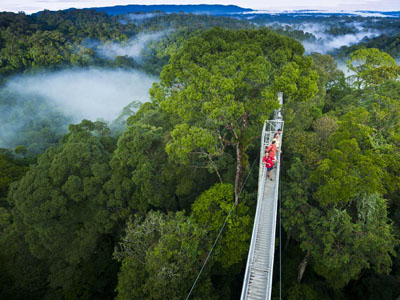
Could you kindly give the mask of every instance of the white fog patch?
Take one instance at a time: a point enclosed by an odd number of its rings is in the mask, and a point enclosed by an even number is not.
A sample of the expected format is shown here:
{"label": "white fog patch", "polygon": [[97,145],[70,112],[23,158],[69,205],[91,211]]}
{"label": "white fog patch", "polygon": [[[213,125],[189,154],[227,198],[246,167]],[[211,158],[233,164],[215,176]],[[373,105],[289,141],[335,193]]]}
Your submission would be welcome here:
{"label": "white fog patch", "polygon": [[154,41],[159,39],[167,33],[165,32],[156,32],[158,33],[144,34],[140,34],[137,36],[124,43],[113,43],[98,45],[95,47],[96,52],[101,56],[109,59],[113,59],[117,56],[128,56],[138,60],[140,60],[141,54],[147,43]]}
{"label": "white fog patch", "polygon": [[380,34],[377,32],[360,32],[356,34],[349,34],[337,36],[325,35],[320,35],[317,40],[318,41],[312,42],[308,42],[306,41],[302,43],[307,53],[316,52],[322,53],[326,53],[332,50],[337,49],[343,46],[348,46],[359,43],[365,38],[370,38],[378,36]]}
{"label": "white fog patch", "polygon": [[308,23],[304,24],[301,24],[297,26],[292,26],[296,29],[301,30],[307,33],[310,33],[316,36],[317,37],[321,36],[323,33],[327,28],[325,25],[323,25],[315,23]]}
{"label": "white fog patch", "polygon": [[373,38],[382,34],[383,33],[376,30],[370,30],[366,25],[361,22],[355,22],[343,24],[338,24],[338,25],[356,29],[356,33],[350,33],[339,35],[333,35],[326,32],[334,25],[330,24],[310,23],[286,23],[272,22],[264,24],[273,28],[279,28],[286,29],[290,27],[293,30],[300,30],[306,33],[312,34],[315,38],[315,40],[301,41],[307,54],[314,52],[323,53],[323,54],[343,46],[350,46],[359,43],[365,38]]}
{"label": "white fog patch", "polygon": [[98,119],[102,119],[110,121],[116,118],[124,107],[134,100],[144,102],[149,101],[149,96],[148,91],[152,84],[156,79],[137,71],[114,70],[97,69],[94,68],[86,70],[81,69],[26,76],[16,77],[8,82],[5,87],[9,93],[26,97],[36,97],[53,104],[66,114],[72,117],[75,122],[79,122],[83,119],[88,119],[94,121]]}
{"label": "white fog patch", "polygon": [[129,21],[138,22],[155,17],[161,15],[161,13],[143,13],[139,14],[127,14],[126,17]]}
{"label": "white fog patch", "polygon": [[357,74],[353,71],[349,70],[345,62],[343,61],[339,61],[341,62],[337,62],[337,69],[343,72],[346,78],[348,78],[354,75],[356,75]]}

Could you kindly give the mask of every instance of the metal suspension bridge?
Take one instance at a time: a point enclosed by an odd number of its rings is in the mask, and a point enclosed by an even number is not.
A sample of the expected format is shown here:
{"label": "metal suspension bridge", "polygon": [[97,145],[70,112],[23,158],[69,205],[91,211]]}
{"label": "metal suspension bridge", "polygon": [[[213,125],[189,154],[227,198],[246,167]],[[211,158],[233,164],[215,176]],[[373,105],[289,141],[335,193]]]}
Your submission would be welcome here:
{"label": "metal suspension bridge", "polygon": [[[273,120],[265,121],[262,132],[260,154],[258,192],[256,213],[254,221],[252,237],[249,250],[246,268],[241,296],[241,300],[267,300],[271,299],[272,280],[275,244],[275,239],[277,211],[279,183],[280,165],[280,157],[279,150],[276,154],[276,166],[271,173],[273,180],[267,180],[267,171],[262,162],[264,152],[267,146],[270,145],[274,135],[280,128],[280,142],[282,139],[284,123],[280,109],[275,112]],[[212,247],[186,298],[188,300],[222,232],[233,209],[233,204],[231,210],[226,218]],[[278,97],[281,108],[283,103],[283,94],[279,92]]]}
{"label": "metal suspension bridge", "polygon": [[[276,166],[271,173],[273,181],[268,180],[266,167],[262,163],[262,159],[265,149],[271,142],[276,131],[280,128],[281,132],[280,140],[282,140],[283,128],[284,124],[280,110],[275,112],[274,120],[265,121],[262,133],[260,155],[257,206],[252,235],[248,256],[246,270],[244,278],[241,296],[241,300],[259,300],[271,299],[274,255],[278,197],[280,166],[280,156],[278,150],[276,158]],[[279,93],[278,98],[282,108],[282,93]]]}

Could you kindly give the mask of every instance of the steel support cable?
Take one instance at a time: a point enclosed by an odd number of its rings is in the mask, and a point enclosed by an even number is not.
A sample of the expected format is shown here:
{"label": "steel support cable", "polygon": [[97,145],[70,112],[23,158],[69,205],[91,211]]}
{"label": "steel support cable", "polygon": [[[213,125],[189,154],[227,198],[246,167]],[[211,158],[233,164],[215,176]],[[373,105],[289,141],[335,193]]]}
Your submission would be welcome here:
{"label": "steel support cable", "polygon": [[[207,256],[205,261],[196,278],[186,298],[186,300],[188,300],[199,278],[209,259],[213,250],[215,247],[218,240],[235,206],[235,202],[231,207],[231,208],[214,242]],[[253,162],[250,170],[243,184],[239,193],[239,197],[242,192],[244,187],[246,184],[255,164],[255,162],[259,160],[258,156]]]}

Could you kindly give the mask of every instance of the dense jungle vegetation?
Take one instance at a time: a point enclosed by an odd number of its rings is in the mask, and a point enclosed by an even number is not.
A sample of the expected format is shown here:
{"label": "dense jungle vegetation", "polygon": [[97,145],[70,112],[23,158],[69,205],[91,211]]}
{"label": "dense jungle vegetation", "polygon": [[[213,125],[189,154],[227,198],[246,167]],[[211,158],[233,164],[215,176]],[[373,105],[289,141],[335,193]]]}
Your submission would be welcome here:
{"label": "dense jungle vegetation", "polygon": [[[191,299],[239,299],[255,211],[258,179],[259,137],[263,123],[279,105],[276,99],[277,92],[284,92],[283,112],[285,124],[281,163],[283,247],[282,299],[332,300],[337,299],[395,300],[400,294],[399,228],[400,223],[400,69],[393,57],[381,48],[394,43],[390,38],[368,42],[348,53],[347,65],[352,75],[345,77],[332,56],[318,53],[307,54],[297,38],[307,34],[287,27],[269,28],[233,18],[180,14],[157,14],[139,21],[131,16],[111,16],[90,10],[72,10],[56,12],[45,11],[33,15],[0,13],[0,113],[3,117],[0,140],[11,127],[18,127],[18,133],[0,153],[0,299],[185,299],[228,213],[233,209],[230,219],[193,292]],[[159,77],[150,90],[151,102],[128,106],[114,123],[84,120],[76,124],[54,107],[35,98],[16,98],[3,87],[9,78],[68,68],[94,67],[139,70]],[[106,57],[99,55],[98,46],[117,42],[123,44],[138,34],[166,31],[161,37],[148,43],[138,59],[127,56]],[[272,297],[279,300],[278,281],[275,277]]]}

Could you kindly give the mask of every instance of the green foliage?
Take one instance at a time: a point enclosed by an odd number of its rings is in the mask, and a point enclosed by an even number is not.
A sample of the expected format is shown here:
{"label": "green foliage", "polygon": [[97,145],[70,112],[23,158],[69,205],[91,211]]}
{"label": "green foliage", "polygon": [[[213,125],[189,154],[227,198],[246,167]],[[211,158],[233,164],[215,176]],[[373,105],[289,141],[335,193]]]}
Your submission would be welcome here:
{"label": "green foliage", "polygon": [[[400,228],[400,88],[398,67],[390,56],[398,57],[398,21],[390,18],[315,17],[331,27],[325,32],[334,35],[357,32],[358,28],[347,26],[351,21],[365,21],[369,29],[386,30],[396,36],[383,36],[341,49],[339,55],[352,53],[348,66],[356,73],[352,87],[331,56],[314,53],[305,57],[303,47],[292,39],[279,36],[276,32],[299,40],[316,41],[315,36],[293,28],[306,19],[298,16],[292,26],[272,26],[270,30],[255,30],[255,24],[264,25],[284,16],[254,16],[251,22],[229,18],[182,14],[159,14],[135,23],[121,16],[111,16],[91,10],[71,10],[55,12],[45,11],[32,15],[0,12],[0,84],[4,83],[8,75],[79,66],[100,66],[141,69],[162,78],[151,90],[153,103],[129,105],[112,125],[113,137],[104,123],[86,121],[69,127],[69,133],[62,137],[70,120],[54,108],[35,98],[16,98],[3,89],[0,95],[2,124],[0,142],[15,151],[0,150],[0,299],[112,299],[118,292],[117,299],[182,299],[186,296],[229,212],[233,210],[211,258],[194,290],[193,299],[237,299],[251,231],[251,212],[257,182],[250,176],[250,194],[243,193],[241,202],[235,207],[231,201],[239,194],[244,170],[258,151],[258,136],[263,122],[277,106],[276,93],[283,90],[285,128],[282,176],[284,237],[288,238],[283,259],[284,264],[283,297],[289,299],[393,299],[399,295],[398,235]],[[160,38],[147,44],[140,61],[124,55],[109,60],[98,56],[95,44],[126,43],[138,33],[166,32]],[[125,235],[120,239],[121,228],[130,217]],[[308,266],[303,276],[299,276],[299,269]],[[18,129],[21,134],[11,135],[11,129]],[[26,155],[41,154],[38,160]],[[121,265],[112,260],[112,251]],[[113,250],[118,240],[121,247]]]}
{"label": "green foliage", "polygon": [[[198,31],[218,26],[229,28],[249,28],[253,27],[249,22],[236,19],[197,15],[177,14],[159,14],[152,18],[145,20],[140,24],[134,24],[129,17],[119,16],[109,16],[105,13],[92,10],[73,10],[52,12],[46,10],[30,16],[5,12],[0,13],[0,74],[8,75],[17,72],[42,68],[55,69],[67,66],[77,66],[104,65],[127,68],[135,68],[139,67],[152,74],[158,75],[171,56],[189,36],[197,35]],[[170,29],[175,30],[159,41],[151,42],[143,54],[143,60],[140,64],[130,57],[124,56],[117,56],[113,61],[99,57],[86,41],[100,41],[100,43],[115,42],[122,43],[142,32],[147,33],[165,31]]]}
{"label": "green foliage", "polygon": [[308,32],[304,32],[303,30],[298,30],[293,27],[289,25],[281,25],[277,23],[275,23],[268,27],[268,28],[273,31],[281,35],[296,39],[296,40],[301,41],[314,41],[317,39],[316,38],[313,34]]}
{"label": "green foliage", "polygon": [[[6,75],[26,70],[43,68],[52,69],[60,68],[66,65],[77,66],[85,66],[105,63],[90,48],[83,46],[84,39],[96,39],[101,41],[114,40],[121,42],[137,33],[136,27],[133,23],[123,24],[115,17],[110,17],[105,14],[91,10],[69,10],[55,12],[45,11],[29,16],[4,12],[0,14],[0,53],[0,74]],[[116,65],[121,64],[121,59],[117,59]]]}
{"label": "green foliage", "polygon": [[216,163],[226,152],[225,148],[232,145],[236,148],[235,202],[238,203],[238,195],[243,168],[247,166],[246,152],[251,146],[264,120],[269,118],[271,111],[277,107],[276,92],[285,91],[289,102],[309,100],[316,91],[316,75],[311,69],[312,60],[302,56],[304,51],[301,45],[293,40],[281,37],[268,30],[246,30],[232,31],[215,28],[189,40],[171,59],[169,64],[165,66],[161,74],[161,83],[154,83],[151,93],[154,102],[159,103],[162,109],[178,117],[175,127],[171,133],[172,139],[167,146],[168,156],[178,158],[185,163],[194,160],[201,161],[212,171],[217,173],[221,182],[223,179]]}
{"label": "green foliage", "polygon": [[340,141],[336,149],[330,152],[328,158],[320,162],[319,166],[315,171],[311,178],[312,182],[319,187],[314,194],[320,205],[325,206],[332,204],[339,205],[347,205],[353,198],[363,193],[370,194],[377,192],[383,193],[384,190],[380,181],[383,177],[382,167],[382,163],[377,156],[370,153],[362,154],[355,139]]}
{"label": "green foliage", "polygon": [[252,24],[246,21],[232,18],[207,16],[208,15],[176,14],[160,14],[146,20],[141,24],[137,24],[145,31],[149,30],[156,31],[165,30],[171,28],[175,28],[175,30],[167,34],[160,39],[150,42],[144,50],[142,54],[143,58],[143,63],[142,67],[145,71],[155,75],[159,75],[162,69],[169,61],[170,57],[177,53],[178,51],[187,40],[200,34],[200,33],[217,26],[223,28],[231,29],[250,28],[255,28]]}
{"label": "green foliage", "polygon": [[[206,229],[202,228],[191,217],[185,217],[183,212],[165,215],[158,212],[150,212],[142,222],[138,217],[134,222],[128,222],[125,236],[120,244],[120,248],[115,251],[114,255],[122,264],[117,290],[118,292],[117,299],[181,299],[186,297],[199,270],[210,245],[210,241],[206,236]],[[193,299],[216,299],[208,279],[203,275],[193,295]]]}
{"label": "green foliage", "polygon": [[309,300],[318,300],[322,299],[318,295],[313,288],[305,284],[296,284],[292,286],[288,292],[289,293],[288,300],[296,300],[300,299]]}
{"label": "green foliage", "polygon": [[[113,170],[113,174],[107,187],[117,198],[113,201],[125,201],[132,210],[137,211],[146,212],[150,204],[156,207],[162,206],[163,198],[168,195],[168,187],[164,185],[161,172],[163,165],[158,164],[163,162],[163,155],[165,160],[166,156],[160,146],[162,142],[162,132],[161,128],[157,128],[142,124],[136,124],[131,126],[123,133],[118,142],[118,146],[111,162],[111,166]],[[122,195],[121,199],[118,195]]]}
{"label": "green foliage", "polygon": [[[379,276],[371,272],[366,273],[366,275],[362,278],[356,282],[354,282],[354,286],[351,290],[349,297],[351,299],[357,299],[362,298],[370,300],[386,300],[394,299],[400,292],[399,282],[398,278],[398,271],[395,266],[394,269],[396,270],[389,275],[383,275]],[[398,258],[395,259],[398,260]]]}
{"label": "green foliage", "polygon": [[113,283],[112,271],[115,267],[109,259],[112,251],[111,241],[109,236],[112,232],[113,224],[106,194],[102,186],[110,176],[108,163],[110,159],[110,154],[102,143],[102,138],[108,133],[108,128],[100,122],[83,121],[80,125],[70,125],[70,134],[66,135],[57,148],[50,148],[39,158],[36,165],[32,165],[30,169],[20,181],[13,185],[9,194],[9,202],[15,206],[15,221],[18,227],[24,228],[24,237],[29,245],[29,249],[35,257],[47,262],[50,267],[48,281],[51,288],[51,297],[64,297],[64,299],[87,299],[96,294],[106,298],[110,297],[109,291],[102,290]]}
{"label": "green foliage", "polygon": [[128,128],[119,138],[117,148],[110,162],[111,170],[111,178],[106,184],[106,188],[109,195],[109,202],[119,207],[120,216],[124,219],[133,212],[144,215],[150,208],[155,208],[169,210],[188,208],[200,191],[208,186],[208,181],[214,178],[207,178],[207,173],[202,170],[193,170],[185,166],[169,161],[165,150],[167,130],[169,129],[169,123],[168,116],[153,104],[147,103],[140,108],[136,114],[128,119]]}
{"label": "green foliage", "polygon": [[[0,299],[14,299],[18,300],[31,299],[35,299],[39,300],[44,298],[48,289],[47,275],[49,274],[48,265],[41,260],[33,256],[30,251],[29,246],[25,240],[23,228],[16,226],[16,223],[8,226],[4,229],[0,228],[0,286],[1,294]],[[3,218],[4,210],[0,207],[0,213]]]}
{"label": "green foliage", "polygon": [[0,149],[0,167],[1,171],[0,176],[0,206],[6,206],[5,200],[7,196],[8,190],[11,183],[21,178],[27,170],[27,165],[28,167],[29,160],[16,158],[6,149]]}
{"label": "green foliage", "polygon": [[361,108],[348,113],[335,131],[330,136],[326,145],[329,150],[325,158],[321,160],[316,168],[310,172],[299,159],[294,162],[288,172],[291,183],[284,192],[287,198],[285,202],[284,223],[285,228],[291,232],[300,243],[301,248],[312,255],[314,271],[326,278],[330,285],[338,289],[344,287],[351,279],[357,279],[363,269],[373,268],[377,274],[389,273],[392,262],[391,258],[395,253],[395,248],[398,243],[393,230],[393,225],[388,216],[388,209],[386,201],[382,196],[386,194],[385,182],[388,175],[385,170],[387,164],[379,153],[373,150],[371,140],[373,129],[365,124],[369,118],[369,113]]}
{"label": "green foliage", "polygon": [[354,84],[359,88],[362,86],[366,87],[375,85],[380,84],[389,79],[394,79],[399,77],[400,70],[395,61],[389,54],[382,52],[375,48],[371,48],[369,49],[361,49],[354,52],[350,55],[350,59],[347,63],[347,67],[352,71],[356,73]]}
{"label": "green foliage", "polygon": [[251,235],[252,225],[252,220],[248,214],[249,208],[243,201],[237,206],[233,207],[232,201],[234,194],[234,186],[230,184],[217,184],[199,196],[192,206],[192,217],[207,230],[210,238],[216,238],[229,213],[231,213],[228,220],[223,236],[219,240],[218,245],[215,251],[216,259],[223,267],[227,269],[231,266],[242,262],[246,259]]}
{"label": "green foliage", "polygon": [[[293,123],[297,127],[286,130],[285,139],[285,156],[289,158],[290,167],[287,171],[283,190],[284,198],[283,224],[289,235],[299,242],[301,249],[312,257],[309,263],[316,273],[323,276],[332,287],[338,292],[351,281],[349,299],[356,298],[381,297],[385,298],[398,293],[394,291],[395,279],[385,295],[376,296],[358,287],[361,282],[372,282],[378,278],[393,278],[388,273],[397,268],[392,261],[398,241],[396,236],[397,224],[391,216],[396,207],[387,203],[397,203],[398,195],[390,191],[398,190],[398,156],[398,143],[393,140],[398,123],[398,82],[392,80],[376,81],[370,87],[364,84],[360,86],[360,90],[353,91],[347,87],[342,79],[332,76],[331,84],[326,85],[326,92],[324,110],[336,110],[336,116],[332,112],[315,120],[309,112],[295,117]],[[320,78],[328,78],[320,67],[316,65]],[[320,64],[322,57],[314,55],[316,63]],[[314,275],[308,271],[308,277]],[[360,277],[367,273],[369,277]],[[357,287],[352,290],[355,281]],[[305,279],[304,284],[311,282]]]}
{"label": "green foliage", "polygon": [[332,56],[328,55],[324,55],[317,53],[312,53],[313,63],[313,69],[317,72],[318,76],[318,94],[315,96],[319,98],[319,109],[322,109],[321,104],[323,104],[324,100],[327,90],[329,91],[335,84],[344,78],[344,74],[337,69],[337,64]]}

